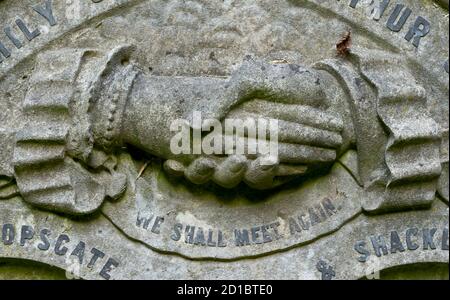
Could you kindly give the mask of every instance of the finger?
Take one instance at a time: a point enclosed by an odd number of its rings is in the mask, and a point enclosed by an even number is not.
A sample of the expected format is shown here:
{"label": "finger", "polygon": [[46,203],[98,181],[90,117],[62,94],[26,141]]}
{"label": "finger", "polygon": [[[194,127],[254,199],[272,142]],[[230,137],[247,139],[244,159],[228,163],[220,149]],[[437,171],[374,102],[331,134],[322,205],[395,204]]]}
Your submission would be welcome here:
{"label": "finger", "polygon": [[221,164],[216,168],[213,179],[214,182],[219,185],[226,188],[233,188],[240,184],[243,181],[247,168],[248,159],[244,156],[234,155],[229,157]]}
{"label": "finger", "polygon": [[246,184],[253,188],[263,190],[273,188],[274,184],[274,178],[276,174],[278,165],[278,161],[271,157],[261,157],[251,162],[250,166],[245,175],[245,180]]}
{"label": "finger", "polygon": [[216,142],[221,142],[226,155],[244,155],[250,159],[255,159],[258,157],[270,156],[278,158],[280,163],[291,164],[299,164],[304,165],[330,163],[336,160],[337,155],[335,150],[311,146],[288,143],[281,143],[276,140],[261,140],[243,137],[237,135],[231,136],[225,136],[218,134],[215,139]]}
{"label": "finger", "polygon": [[[281,142],[298,144],[314,146],[318,147],[331,148],[337,148],[341,146],[343,141],[342,136],[338,133],[330,131],[314,128],[309,126],[301,125],[295,123],[284,121],[278,121],[279,135],[279,141]],[[265,134],[269,137],[269,131]]]}
{"label": "finger", "polygon": [[283,143],[275,141],[261,140],[236,136],[227,136],[223,137],[225,148],[227,150],[226,154],[238,154],[247,156],[249,158],[253,158],[266,156],[277,157],[280,163],[291,164],[299,164],[304,165],[330,163],[335,161],[337,157],[336,151],[335,150],[311,146],[288,143]]}
{"label": "finger", "polygon": [[[270,150],[271,150],[270,146],[273,144],[275,145],[279,142],[275,141],[271,144],[271,142],[264,140],[260,141],[254,138],[249,138],[234,134],[235,135],[224,135],[221,133],[213,133],[207,136],[210,140],[214,140],[214,143],[219,143],[218,149],[224,149],[221,153],[229,156],[234,155],[239,155],[244,156],[248,159],[256,159],[261,156],[268,156],[271,154]],[[274,156],[277,156],[278,152],[274,151]]]}
{"label": "finger", "polygon": [[324,110],[301,105],[293,105],[278,103],[262,100],[252,100],[254,101],[245,102],[229,114],[232,116],[237,113],[246,112],[260,114],[264,114],[266,118],[278,119],[305,125],[329,131],[340,132],[345,128],[342,119]]}
{"label": "finger", "polygon": [[183,177],[185,172],[185,166],[181,163],[177,161],[173,160],[168,160],[164,163],[163,167],[166,173],[167,173],[170,175],[177,177]]}
{"label": "finger", "polygon": [[308,167],[303,165],[296,165],[280,164],[277,170],[276,175],[278,177],[283,177],[294,176],[303,175],[308,171]]}
{"label": "finger", "polygon": [[328,149],[320,148],[309,146],[292,144],[284,143],[278,143],[278,155],[280,163],[291,164],[300,164],[307,165],[316,164],[331,163],[335,161],[337,157],[336,151]]}
{"label": "finger", "polygon": [[212,160],[208,158],[199,158],[190,164],[188,168],[185,171],[185,177],[190,181],[195,184],[199,185],[204,184],[211,180],[214,173],[216,167],[216,163]]}
{"label": "finger", "polygon": [[[243,128],[249,128],[246,130],[236,131],[236,134],[247,137],[251,134],[255,137],[263,139],[273,138],[277,138],[279,142],[299,144],[328,148],[337,148],[341,146],[343,142],[342,136],[338,133],[332,131],[324,130],[283,120],[276,120],[276,123],[269,121],[266,116],[259,115],[252,113],[237,113],[239,114],[234,114],[229,118],[233,118],[235,122],[241,121]],[[276,137],[272,136],[277,133]]]}

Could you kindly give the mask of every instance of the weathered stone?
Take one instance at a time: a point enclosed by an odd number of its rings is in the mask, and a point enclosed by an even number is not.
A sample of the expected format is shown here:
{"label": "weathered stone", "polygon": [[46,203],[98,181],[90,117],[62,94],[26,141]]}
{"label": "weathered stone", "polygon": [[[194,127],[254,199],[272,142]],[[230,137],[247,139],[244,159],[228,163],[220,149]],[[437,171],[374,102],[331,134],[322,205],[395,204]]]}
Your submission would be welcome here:
{"label": "weathered stone", "polygon": [[275,0],[223,1],[140,0],[76,1],[27,0],[23,1],[0,1],[0,151],[0,258],[29,260],[60,268],[72,278],[111,279],[354,279],[377,276],[379,271],[392,279],[409,265],[429,264],[437,270],[448,263],[448,93],[448,1],[297,1]]}

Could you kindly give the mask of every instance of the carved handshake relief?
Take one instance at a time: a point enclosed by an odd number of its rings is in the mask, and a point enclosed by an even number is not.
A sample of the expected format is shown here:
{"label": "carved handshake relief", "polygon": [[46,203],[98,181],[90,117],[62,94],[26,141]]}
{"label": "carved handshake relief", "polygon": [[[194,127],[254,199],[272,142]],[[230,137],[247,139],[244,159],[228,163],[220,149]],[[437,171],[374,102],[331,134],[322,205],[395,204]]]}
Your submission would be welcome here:
{"label": "carved handshake relief", "polygon": [[[19,190],[26,201],[41,207],[73,214],[85,214],[95,211],[106,197],[118,199],[127,187],[127,177],[117,172],[115,154],[130,145],[164,160],[164,169],[169,176],[182,177],[197,185],[213,182],[225,188],[237,188],[242,182],[256,190],[271,189],[298,177],[327,170],[343,153],[352,148],[358,150],[360,167],[357,174],[365,188],[375,195],[366,206],[367,210],[401,209],[409,206],[430,204],[437,189],[437,181],[441,173],[440,148],[441,131],[423,106],[415,105],[415,119],[396,111],[408,103],[394,104],[388,99],[407,97],[416,98],[418,103],[426,103],[426,94],[401,63],[396,66],[403,75],[385,83],[376,62],[377,52],[361,55],[356,50],[353,55],[360,60],[356,65],[343,59],[334,59],[318,63],[314,68],[284,63],[268,62],[247,56],[229,77],[168,77],[145,74],[133,60],[133,46],[120,46],[106,55],[96,50],[68,49],[41,54],[22,110],[31,117],[17,133],[13,164]],[[184,122],[189,144],[187,151],[174,151],[174,123]],[[413,187],[407,184],[419,178],[426,179],[412,198],[391,202],[389,197],[396,197]],[[214,125],[226,127],[226,120],[241,120],[245,128],[233,128],[228,132],[213,130]],[[378,97],[372,112],[366,115],[360,104],[363,97]],[[409,153],[420,154],[424,161],[402,161],[399,167],[397,158]],[[194,151],[198,143],[210,145],[217,151],[207,153]],[[194,117],[197,112],[207,121],[195,126]],[[379,95],[365,93],[371,84],[379,89]],[[276,154],[261,151],[262,145],[269,149],[274,143],[276,147]],[[404,141],[414,142],[414,147],[402,147]],[[191,132],[199,138],[191,143]],[[391,55],[392,62],[401,59]],[[375,143],[369,136],[378,136]],[[275,124],[272,129],[262,125]],[[253,152],[250,145],[257,145]],[[236,151],[239,145],[244,151]]]}
{"label": "carved handshake relief", "polygon": [[[0,230],[0,279],[17,276],[42,277],[61,271],[68,279],[239,279],[327,279],[448,277],[449,128],[448,109],[448,0],[345,1],[235,0],[46,0],[0,1]],[[177,294],[191,294],[188,283]],[[228,294],[250,294],[247,289]]]}

